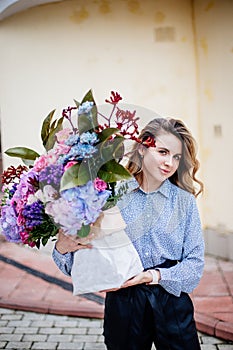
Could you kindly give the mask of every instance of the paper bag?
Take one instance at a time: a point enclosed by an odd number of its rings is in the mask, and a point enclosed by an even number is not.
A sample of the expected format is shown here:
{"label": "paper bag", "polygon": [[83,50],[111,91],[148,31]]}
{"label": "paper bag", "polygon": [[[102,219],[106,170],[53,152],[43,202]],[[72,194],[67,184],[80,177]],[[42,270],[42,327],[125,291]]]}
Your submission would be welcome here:
{"label": "paper bag", "polygon": [[126,226],[118,208],[116,206],[105,211],[104,211],[101,220],[97,225],[93,227],[90,237],[95,237],[91,239],[92,249],[83,249],[79,250],[74,253],[74,259],[71,274],[73,285],[73,294],[76,295],[92,292],[96,292],[108,289],[120,287],[125,281],[143,271],[143,267],[137,252],[124,230]]}

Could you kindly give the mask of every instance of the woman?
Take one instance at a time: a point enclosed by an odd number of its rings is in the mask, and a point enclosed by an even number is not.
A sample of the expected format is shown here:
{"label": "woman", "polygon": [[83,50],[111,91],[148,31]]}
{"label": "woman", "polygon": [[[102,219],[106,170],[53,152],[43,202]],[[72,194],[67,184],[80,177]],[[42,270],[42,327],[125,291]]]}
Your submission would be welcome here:
{"label": "woman", "polygon": [[[150,350],[154,342],[157,350],[196,350],[200,349],[197,333],[193,316],[193,306],[189,295],[198,284],[202,275],[204,263],[204,245],[200,220],[195,198],[203,189],[203,185],[196,177],[196,173],[199,167],[199,163],[196,158],[195,141],[183,122],[179,120],[163,118],[158,118],[151,121],[142,131],[139,137],[141,143],[135,143],[129,158],[127,167],[134,179],[129,182],[129,190],[117,204],[127,225],[126,231],[134,245],[139,255],[145,271],[125,282],[119,290],[107,291],[105,305],[104,331],[105,341],[108,350]],[[53,253],[54,260],[62,271],[69,274],[72,266],[72,252],[84,247],[71,239],[61,234],[56,244],[56,248]],[[199,186],[199,191],[195,189],[195,184]]]}

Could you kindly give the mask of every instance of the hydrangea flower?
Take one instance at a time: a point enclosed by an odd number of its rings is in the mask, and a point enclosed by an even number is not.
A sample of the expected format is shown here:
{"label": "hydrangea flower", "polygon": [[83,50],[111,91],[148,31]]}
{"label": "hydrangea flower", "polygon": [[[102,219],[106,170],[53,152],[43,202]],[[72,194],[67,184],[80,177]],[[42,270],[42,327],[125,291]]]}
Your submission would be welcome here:
{"label": "hydrangea flower", "polygon": [[91,110],[94,104],[95,103],[87,101],[85,102],[81,105],[79,107],[78,111],[78,115],[84,114],[88,114]]}
{"label": "hydrangea flower", "polygon": [[13,206],[2,206],[1,211],[0,224],[3,230],[3,233],[7,240],[11,242],[17,243],[21,243],[22,242],[20,234],[20,229],[17,223],[17,218],[16,213]]}

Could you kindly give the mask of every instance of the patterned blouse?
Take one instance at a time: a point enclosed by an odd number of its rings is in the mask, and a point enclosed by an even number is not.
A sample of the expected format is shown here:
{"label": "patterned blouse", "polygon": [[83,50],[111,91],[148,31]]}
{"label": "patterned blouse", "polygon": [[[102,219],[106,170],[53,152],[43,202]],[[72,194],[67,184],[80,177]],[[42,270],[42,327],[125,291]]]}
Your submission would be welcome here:
{"label": "patterned blouse", "polygon": [[[128,184],[128,190],[117,204],[127,225],[125,230],[135,247],[143,264],[144,269],[155,268],[166,260],[175,260],[179,263],[169,268],[159,268],[161,276],[159,284],[170,293],[179,296],[181,292],[191,293],[198,284],[202,275],[204,266],[204,244],[199,213],[197,207],[195,197],[188,192],[179,188],[166,179],[156,191],[147,193],[140,189],[136,180],[130,180]],[[73,261],[73,254],[69,253],[62,255],[54,248],[53,254],[53,258],[58,267],[66,274],[70,274]]]}

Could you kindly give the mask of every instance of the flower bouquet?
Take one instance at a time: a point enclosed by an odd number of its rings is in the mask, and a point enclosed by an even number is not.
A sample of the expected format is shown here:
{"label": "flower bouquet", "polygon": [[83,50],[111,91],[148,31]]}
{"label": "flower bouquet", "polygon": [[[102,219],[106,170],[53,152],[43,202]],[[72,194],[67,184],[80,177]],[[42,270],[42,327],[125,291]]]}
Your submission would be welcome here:
{"label": "flower bouquet", "polygon": [[[39,247],[46,244],[51,237],[55,237],[60,229],[66,234],[92,241],[93,248],[77,251],[74,255],[74,262],[72,270],[72,276],[74,287],[74,294],[102,290],[107,288],[119,286],[125,280],[142,270],[140,260],[133,246],[124,231],[125,224],[116,205],[125,188],[121,188],[116,192],[117,181],[130,179],[131,175],[124,166],[120,163],[124,155],[124,143],[126,139],[137,140],[138,129],[136,113],[119,108],[118,103],[122,98],[118,93],[112,92],[110,99],[105,101],[113,107],[108,117],[98,111],[91,89],[84,97],[81,102],[75,101],[75,106],[63,110],[62,115],[59,119],[54,119],[55,109],[44,120],[42,125],[41,136],[45,151],[42,155],[31,149],[24,147],[9,148],[5,153],[13,157],[20,157],[25,165],[11,166],[2,173],[2,192],[0,225],[3,234],[8,241]],[[102,266],[98,280],[93,283],[93,275],[98,260]],[[91,280],[85,284],[88,269]],[[106,268],[110,273],[106,280]],[[104,123],[99,122],[100,117]],[[108,268],[112,263],[112,269]]]}

